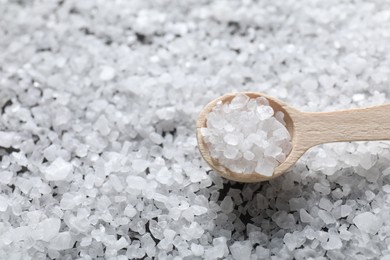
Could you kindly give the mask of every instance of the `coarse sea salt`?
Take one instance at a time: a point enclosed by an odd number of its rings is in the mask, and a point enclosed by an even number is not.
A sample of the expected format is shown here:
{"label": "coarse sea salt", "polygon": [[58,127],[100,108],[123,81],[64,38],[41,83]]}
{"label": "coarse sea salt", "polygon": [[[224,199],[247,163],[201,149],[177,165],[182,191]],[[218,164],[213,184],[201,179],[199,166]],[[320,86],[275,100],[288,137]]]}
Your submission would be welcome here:
{"label": "coarse sea salt", "polygon": [[228,103],[219,102],[206,116],[207,120],[207,127],[201,129],[201,133],[209,149],[211,157],[233,172],[246,174],[255,172],[265,176],[272,176],[275,168],[283,162],[288,155],[292,148],[291,137],[285,125],[284,116],[283,112],[279,111],[275,113],[274,109],[270,106],[268,100],[263,97],[251,98],[244,94],[239,93]]}

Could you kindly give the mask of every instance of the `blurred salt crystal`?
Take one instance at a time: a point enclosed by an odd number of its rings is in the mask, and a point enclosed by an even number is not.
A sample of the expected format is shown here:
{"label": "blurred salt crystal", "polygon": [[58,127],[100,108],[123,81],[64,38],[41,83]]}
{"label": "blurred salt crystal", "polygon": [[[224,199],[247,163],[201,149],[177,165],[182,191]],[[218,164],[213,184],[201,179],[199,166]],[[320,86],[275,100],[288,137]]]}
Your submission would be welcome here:
{"label": "blurred salt crystal", "polygon": [[68,176],[73,173],[73,165],[62,158],[60,156],[56,159],[44,170],[45,174],[45,178],[49,181],[61,181],[67,179]]}
{"label": "blurred salt crystal", "polygon": [[16,138],[16,133],[14,132],[10,132],[0,131],[0,146],[5,148],[9,148],[10,147],[14,144],[15,136]]}
{"label": "blurred salt crystal", "polygon": [[242,241],[235,241],[229,248],[230,250],[234,259],[238,260],[243,259],[250,259],[251,257],[252,246],[250,242],[249,241],[245,241],[241,242]]}
{"label": "blurred salt crystal", "polygon": [[8,200],[5,196],[0,194],[0,212],[5,212],[7,210],[8,206]]}
{"label": "blurred salt crystal", "polygon": [[146,187],[147,183],[147,181],[143,178],[139,176],[128,176],[126,179],[127,184],[130,189],[142,190]]}
{"label": "blurred salt crystal", "polygon": [[60,228],[61,224],[61,220],[58,218],[48,218],[39,223],[36,228],[34,232],[35,232],[34,235],[35,239],[44,241],[49,242],[57,235],[58,235]]}
{"label": "blurred salt crystal", "polygon": [[138,173],[145,171],[147,167],[148,168],[150,164],[150,162],[149,161],[141,159],[134,159],[132,162],[132,168]]}
{"label": "blurred salt crystal", "polygon": [[54,250],[63,250],[72,248],[73,245],[71,244],[72,242],[72,238],[70,232],[66,231],[67,232],[62,232],[58,234],[52,239],[51,239],[48,248]]}
{"label": "blurred salt crystal", "polygon": [[115,76],[115,69],[109,66],[103,66],[101,69],[99,76],[99,79],[103,81],[108,81],[112,80]]}
{"label": "blurred salt crystal", "polygon": [[381,219],[370,212],[365,212],[359,214],[354,217],[353,222],[358,228],[358,229],[362,231],[373,235],[379,231],[379,230],[382,226],[382,221]]}
{"label": "blurred salt crystal", "polygon": [[105,115],[101,115],[97,120],[94,125],[94,129],[96,129],[98,131],[104,136],[108,135],[110,133],[111,129],[109,126],[109,123]]}
{"label": "blurred salt crystal", "polygon": [[226,196],[221,203],[221,208],[222,212],[227,213],[229,213],[233,211],[233,208],[234,206],[232,198],[230,196]]}
{"label": "blurred salt crystal", "polygon": [[12,179],[13,175],[13,172],[9,171],[1,171],[0,174],[0,184],[5,184],[5,185],[10,183]]}

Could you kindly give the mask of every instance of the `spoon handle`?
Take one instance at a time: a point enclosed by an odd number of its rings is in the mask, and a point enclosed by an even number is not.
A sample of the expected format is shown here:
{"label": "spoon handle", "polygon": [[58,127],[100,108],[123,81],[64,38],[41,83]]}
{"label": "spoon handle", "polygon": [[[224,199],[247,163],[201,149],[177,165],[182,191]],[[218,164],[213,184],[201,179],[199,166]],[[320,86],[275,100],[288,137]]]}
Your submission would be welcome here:
{"label": "spoon handle", "polygon": [[301,114],[302,118],[296,123],[296,136],[306,149],[319,144],[335,142],[360,141],[390,140],[390,104],[357,109],[342,110],[333,112],[319,112],[309,113],[305,112]]}

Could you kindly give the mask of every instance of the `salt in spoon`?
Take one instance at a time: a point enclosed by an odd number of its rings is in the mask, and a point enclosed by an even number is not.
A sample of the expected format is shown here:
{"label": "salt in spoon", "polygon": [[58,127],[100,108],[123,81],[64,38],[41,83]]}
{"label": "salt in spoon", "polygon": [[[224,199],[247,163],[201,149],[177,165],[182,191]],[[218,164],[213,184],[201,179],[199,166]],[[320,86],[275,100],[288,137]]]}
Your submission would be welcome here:
{"label": "salt in spoon", "polygon": [[320,144],[336,142],[366,141],[383,140],[390,140],[390,104],[356,109],[341,110],[332,112],[303,112],[296,109],[275,98],[256,92],[244,92],[244,94],[253,99],[259,97],[263,97],[268,100],[270,105],[274,110],[283,112],[287,128],[291,136],[292,149],[284,162],[274,169],[273,175],[269,177],[256,173],[236,173],[219,164],[218,161],[211,157],[207,146],[200,131],[201,128],[207,127],[206,115],[213,109],[218,102],[229,103],[238,93],[227,94],[216,99],[207,104],[200,113],[197,120],[196,131],[198,147],[203,158],[217,173],[226,178],[235,181],[249,183],[265,181],[278,177],[290,169],[307,150],[312,147]]}

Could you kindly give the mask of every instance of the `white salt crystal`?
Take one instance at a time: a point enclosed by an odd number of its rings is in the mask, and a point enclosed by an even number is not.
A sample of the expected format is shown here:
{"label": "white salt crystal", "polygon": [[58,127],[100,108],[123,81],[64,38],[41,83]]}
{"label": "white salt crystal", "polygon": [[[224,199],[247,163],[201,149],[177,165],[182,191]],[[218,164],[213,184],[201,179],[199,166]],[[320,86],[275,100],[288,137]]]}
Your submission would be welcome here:
{"label": "white salt crystal", "polygon": [[73,173],[73,165],[62,158],[60,156],[56,159],[44,170],[45,174],[45,178],[49,181],[58,181],[65,180],[69,175]]}
{"label": "white salt crystal", "polygon": [[319,217],[328,225],[329,224],[335,223],[335,219],[332,215],[332,214],[324,210],[319,210],[318,213]]}
{"label": "white salt crystal", "polygon": [[258,118],[261,120],[265,120],[271,118],[274,114],[274,110],[269,106],[258,106],[256,110]]}
{"label": "white salt crystal", "polygon": [[272,217],[272,219],[280,228],[284,229],[288,229],[292,228],[295,224],[295,220],[293,215],[292,214],[288,214],[284,211],[278,211],[280,212],[276,212]]}
{"label": "white salt crystal", "polygon": [[238,260],[245,259],[250,259],[251,257],[252,246],[250,242],[251,241],[246,241],[240,242],[242,241],[235,241],[229,248],[231,253],[234,259]]}
{"label": "white salt crystal", "polygon": [[341,249],[342,247],[342,242],[338,235],[331,234],[329,237],[329,240],[325,243],[324,244],[324,249],[328,250],[332,250]]}
{"label": "white salt crystal", "polygon": [[8,200],[5,196],[0,194],[0,212],[5,212],[7,210],[8,206]]}
{"label": "white salt crystal", "polygon": [[390,185],[384,185],[382,188],[382,190],[386,193],[390,193]]}
{"label": "white salt crystal", "polygon": [[341,205],[340,209],[340,213],[341,217],[345,217],[349,216],[352,211],[352,207],[351,207],[348,205]]}
{"label": "white salt crystal", "polygon": [[240,109],[246,106],[247,102],[249,101],[249,97],[243,94],[237,94],[232,100],[230,103],[229,107],[232,109]]}
{"label": "white salt crystal", "polygon": [[99,76],[100,80],[104,81],[108,81],[112,80],[115,76],[115,69],[109,66],[103,66],[101,69],[100,75]]}
{"label": "white salt crystal", "polygon": [[95,129],[100,132],[103,136],[107,136],[109,134],[111,130],[109,126],[109,123],[105,115],[101,115],[97,120],[94,125],[94,129]]}
{"label": "white salt crystal", "polygon": [[238,155],[239,151],[237,148],[232,147],[228,146],[224,151],[224,153],[223,153],[225,157],[229,159],[233,159]]}
{"label": "white salt crystal", "polygon": [[72,248],[72,238],[70,232],[66,231],[67,232],[62,232],[58,234],[52,239],[51,239],[48,247],[53,250],[63,250]]}
{"label": "white salt crystal", "polygon": [[296,248],[298,244],[297,241],[296,237],[295,237],[290,233],[286,233],[283,239],[283,241],[289,250],[292,251]]}
{"label": "white salt crystal", "polygon": [[221,207],[222,212],[227,213],[229,213],[233,211],[234,204],[232,198],[230,196],[226,196],[221,203],[220,207]]}
{"label": "white salt crystal", "polygon": [[161,144],[163,141],[164,140],[162,136],[157,133],[153,132],[151,133],[150,133],[149,137],[152,142],[156,144]]}
{"label": "white salt crystal", "polygon": [[0,174],[0,184],[5,184],[5,185],[10,183],[12,179],[13,175],[13,172],[9,171],[1,171]]}
{"label": "white salt crystal", "polygon": [[246,151],[243,153],[243,157],[247,160],[249,160],[249,161],[254,159],[255,158],[255,154],[250,151]]}
{"label": "white salt crystal", "polygon": [[192,253],[196,256],[202,256],[204,253],[204,247],[201,245],[197,245],[199,244],[192,243],[191,245],[191,249]]}
{"label": "white salt crystal", "polygon": [[300,209],[299,214],[300,212],[300,218],[303,223],[309,223],[313,221],[315,219],[304,209]]}
{"label": "white salt crystal", "polygon": [[232,145],[237,145],[239,140],[238,141],[238,137],[236,135],[232,134],[228,134],[224,136],[224,140],[227,144]]}
{"label": "white salt crystal", "polygon": [[39,223],[36,228],[34,235],[35,239],[40,240],[42,240],[48,242],[56,236],[58,235],[60,228],[61,224],[61,220],[58,218],[48,218]]}
{"label": "white salt crystal", "polygon": [[11,147],[14,143],[14,140],[16,136],[16,133],[14,132],[10,132],[0,131],[0,146],[3,147],[7,148]]}
{"label": "white salt crystal", "polygon": [[265,160],[261,162],[258,162],[257,167],[256,165],[255,172],[256,172],[265,176],[269,176],[269,177],[273,175],[274,169],[274,168],[271,162],[267,160]]}
{"label": "white salt crystal", "polygon": [[135,173],[140,173],[146,170],[146,168],[148,168],[150,164],[150,162],[146,160],[140,159],[134,159],[132,162],[132,168],[137,172]]}
{"label": "white salt crystal", "polygon": [[333,205],[329,200],[325,198],[321,198],[319,203],[319,207],[329,212],[330,211],[332,210],[333,206]]}
{"label": "white salt crystal", "polygon": [[363,232],[365,232],[373,235],[379,231],[379,230],[382,226],[382,221],[381,219],[370,212],[359,213],[353,220],[353,222],[357,227],[357,228]]}
{"label": "white salt crystal", "polygon": [[147,181],[143,178],[139,176],[128,176],[126,179],[127,184],[130,189],[142,190],[146,187],[147,183]]}

